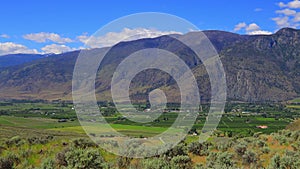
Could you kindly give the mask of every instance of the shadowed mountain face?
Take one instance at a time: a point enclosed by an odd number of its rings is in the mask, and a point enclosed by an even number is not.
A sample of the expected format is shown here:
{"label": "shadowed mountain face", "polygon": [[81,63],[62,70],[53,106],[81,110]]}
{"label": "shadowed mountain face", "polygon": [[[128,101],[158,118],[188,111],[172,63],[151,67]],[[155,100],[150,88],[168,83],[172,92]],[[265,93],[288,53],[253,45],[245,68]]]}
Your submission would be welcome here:
{"label": "shadowed mountain face", "polygon": [[[300,30],[285,28],[272,35],[257,35],[253,36],[241,35],[219,31],[203,31],[211,41],[219,53],[225,70],[228,88],[227,92],[229,100],[250,101],[281,101],[300,96]],[[48,100],[57,99],[62,99],[71,100],[72,76],[75,63],[79,52],[77,51],[55,55],[25,63],[20,65],[7,67],[0,69],[0,99],[44,99]],[[106,56],[100,66],[96,82],[96,91],[99,101],[111,100],[110,91],[110,85],[112,76],[119,63],[134,51],[149,48],[158,48],[170,51],[178,55],[190,68],[193,72],[197,80],[202,101],[209,101],[210,95],[210,85],[207,73],[201,62],[191,50],[184,45],[167,36],[163,36],[152,39],[144,39],[128,42],[122,42],[114,46]],[[142,101],[147,99],[149,93],[154,89],[159,88],[165,91],[168,101],[173,102],[179,102],[180,96],[178,86],[172,77],[166,73],[158,70],[149,70],[138,73],[131,83],[130,93],[131,99],[135,101]],[[102,50],[98,49],[94,49],[86,52],[94,53]],[[181,36],[193,36],[193,32]]]}

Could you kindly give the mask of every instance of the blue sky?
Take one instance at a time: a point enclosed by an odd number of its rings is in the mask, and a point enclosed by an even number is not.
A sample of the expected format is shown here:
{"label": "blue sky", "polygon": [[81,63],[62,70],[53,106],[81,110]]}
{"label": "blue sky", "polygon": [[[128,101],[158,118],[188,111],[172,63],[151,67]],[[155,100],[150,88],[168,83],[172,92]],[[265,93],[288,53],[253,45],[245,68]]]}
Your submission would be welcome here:
{"label": "blue sky", "polygon": [[41,1],[31,0],[21,1],[12,0],[8,1],[2,1],[0,13],[1,18],[0,39],[0,55],[11,53],[58,53],[77,49],[83,46],[83,41],[104,25],[120,17],[141,12],[159,12],[172,14],[185,19],[192,23],[202,30],[221,30],[234,32],[242,34],[266,34],[274,32],[282,27],[292,27],[299,28],[300,18],[300,2],[297,0],[257,0],[250,1],[232,0],[222,1],[200,0],[134,0],[126,1],[122,0],[100,1],[67,0],[63,1],[54,0],[50,1]]}

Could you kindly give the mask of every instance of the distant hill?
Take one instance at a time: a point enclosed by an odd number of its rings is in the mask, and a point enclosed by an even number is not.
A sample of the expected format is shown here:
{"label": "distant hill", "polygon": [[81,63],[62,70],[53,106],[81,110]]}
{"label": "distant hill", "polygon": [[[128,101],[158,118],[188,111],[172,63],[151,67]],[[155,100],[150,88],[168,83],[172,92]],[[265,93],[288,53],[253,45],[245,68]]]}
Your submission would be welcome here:
{"label": "distant hill", "polygon": [[33,61],[34,60],[40,59],[45,57],[48,55],[34,54],[8,54],[10,55],[6,55],[0,56],[0,68],[3,67],[7,67],[21,64]]}
{"label": "distant hill", "polygon": [[[204,32],[218,51],[226,72],[228,91],[228,99],[238,101],[283,101],[292,99],[300,96],[300,30],[285,28],[271,35],[242,35],[221,31],[204,31]],[[0,99],[62,99],[71,100],[71,83],[74,64],[80,51],[74,51],[39,59],[19,65],[7,67],[0,70]],[[149,39],[143,39],[127,42],[122,42],[114,46],[103,61],[96,83],[98,100],[111,100],[110,91],[110,81],[113,73],[119,63],[131,53],[137,50],[154,47],[168,50],[180,56],[193,71],[199,84],[201,99],[205,101],[209,101],[210,95],[210,86],[208,76],[204,67],[191,50],[186,47],[179,44],[166,35],[161,37]],[[174,81],[168,74],[155,70],[140,73],[135,77],[130,91],[132,99],[138,101],[146,99],[149,92],[155,88],[162,88],[167,94],[168,99],[172,101],[178,101],[179,97],[178,87]],[[188,38],[197,32],[180,35]],[[94,49],[89,51],[90,53],[102,51],[101,49]]]}

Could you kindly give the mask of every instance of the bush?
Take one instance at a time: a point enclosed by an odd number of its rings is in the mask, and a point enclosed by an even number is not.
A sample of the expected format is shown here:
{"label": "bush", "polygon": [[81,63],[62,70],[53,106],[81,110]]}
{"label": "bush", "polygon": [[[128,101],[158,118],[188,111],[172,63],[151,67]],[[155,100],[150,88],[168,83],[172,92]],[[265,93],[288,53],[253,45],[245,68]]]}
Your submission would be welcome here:
{"label": "bush", "polygon": [[98,151],[99,150],[91,149],[72,149],[65,154],[65,158],[67,163],[67,168],[78,169],[87,169],[85,168],[94,169],[100,169],[107,168],[107,166],[104,160]]}
{"label": "bush", "polygon": [[263,147],[262,150],[262,152],[266,154],[270,152],[270,151],[269,147]]}
{"label": "bush", "polygon": [[67,166],[66,155],[66,153],[70,150],[68,149],[64,149],[63,151],[56,154],[56,161],[59,166]]}
{"label": "bush", "polygon": [[185,144],[183,143],[181,143],[175,146],[175,147],[170,150],[169,150],[164,154],[169,158],[171,158],[177,156],[182,156],[187,155],[187,148]]}
{"label": "bush", "polygon": [[207,158],[207,162],[206,167],[209,168],[230,168],[234,167],[234,164],[232,160],[233,156],[233,154],[226,152],[221,153],[223,152],[216,153],[212,152],[212,154],[211,152]]}
{"label": "bush", "polygon": [[254,152],[250,151],[246,151],[244,155],[242,156],[243,160],[244,163],[248,164],[255,163],[257,160],[256,154]]}
{"label": "bush", "polygon": [[171,168],[174,169],[190,169],[192,165],[192,163],[190,157],[186,155],[179,155],[181,156],[176,156],[171,159]]}
{"label": "bush", "polygon": [[19,146],[25,143],[24,142],[19,136],[15,136],[5,141],[5,145],[6,143],[7,147],[11,147],[15,145],[15,146]]}
{"label": "bush", "polygon": [[244,155],[245,151],[246,153],[247,147],[246,143],[242,142],[240,143],[239,144],[234,147],[236,148],[234,148],[236,153],[240,156]]}
{"label": "bush", "polygon": [[271,161],[268,167],[270,169],[276,169],[280,168],[280,156],[277,154],[275,154],[271,159]]}
{"label": "bush", "polygon": [[262,141],[263,140],[258,140],[256,143],[257,146],[260,147],[265,147],[267,145],[266,142]]}
{"label": "bush", "polygon": [[55,137],[52,136],[45,136],[41,137],[33,137],[27,138],[27,140],[30,145],[39,144],[45,144],[47,143]]}
{"label": "bush", "polygon": [[14,154],[9,153],[6,157],[0,157],[0,169],[10,169],[14,168],[14,165],[18,165],[20,163],[20,159]]}
{"label": "bush", "polygon": [[97,144],[96,144],[92,141],[89,139],[80,138],[78,139],[73,140],[73,143],[74,147],[79,148],[86,149],[84,148],[93,147],[97,147]]}
{"label": "bush", "polygon": [[0,157],[0,169],[13,169],[13,165],[14,165],[13,161],[12,161],[7,158]]}
{"label": "bush", "polygon": [[192,143],[188,145],[188,152],[193,153],[193,154],[202,156],[203,155],[208,155],[208,144],[196,142],[192,142]]}
{"label": "bush", "polygon": [[41,166],[40,169],[55,169],[55,161],[49,158],[48,158],[43,161]]}
{"label": "bush", "polygon": [[145,159],[142,163],[142,168],[145,169],[170,169],[170,166],[167,161],[161,158],[153,158],[151,159]]}

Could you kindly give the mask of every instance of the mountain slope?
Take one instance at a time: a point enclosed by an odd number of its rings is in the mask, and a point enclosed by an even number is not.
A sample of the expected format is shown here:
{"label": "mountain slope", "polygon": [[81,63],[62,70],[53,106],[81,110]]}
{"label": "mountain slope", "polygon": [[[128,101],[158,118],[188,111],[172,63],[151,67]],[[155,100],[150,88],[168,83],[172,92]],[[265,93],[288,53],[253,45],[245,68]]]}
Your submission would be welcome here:
{"label": "mountain slope", "polygon": [[33,61],[34,60],[40,59],[47,56],[48,55],[34,54],[8,54],[10,55],[6,55],[0,56],[0,68],[3,67],[7,67],[21,64]]}
{"label": "mountain slope", "polygon": [[[220,54],[226,74],[228,90],[228,99],[232,100],[247,101],[279,101],[291,99],[300,95],[300,31],[295,29],[285,28],[272,35],[257,35],[253,36],[241,35],[220,31],[203,31],[207,36]],[[5,68],[0,71],[0,98],[3,99],[64,99],[71,100],[71,82],[74,65],[79,51],[72,52],[51,56],[33,61],[25,64]],[[96,80],[96,89],[98,100],[111,100],[110,91],[110,81],[114,71],[120,62],[131,53],[138,50],[148,48],[156,48],[165,49],[178,55],[191,68],[195,75],[199,85],[201,99],[208,101],[210,96],[210,86],[207,73],[201,62],[190,49],[167,36],[157,37],[159,38],[147,39],[142,39],[129,42],[122,42],[114,46],[104,59]],[[156,88],[160,88],[166,92],[167,96],[170,101],[179,101],[179,91],[174,79],[167,74],[156,70],[150,70],[138,74],[134,79],[131,85],[131,96],[133,100],[143,100],[147,99],[147,94],[152,90]],[[98,52],[102,49],[94,49],[88,52]],[[181,36],[193,36],[191,33]]]}

